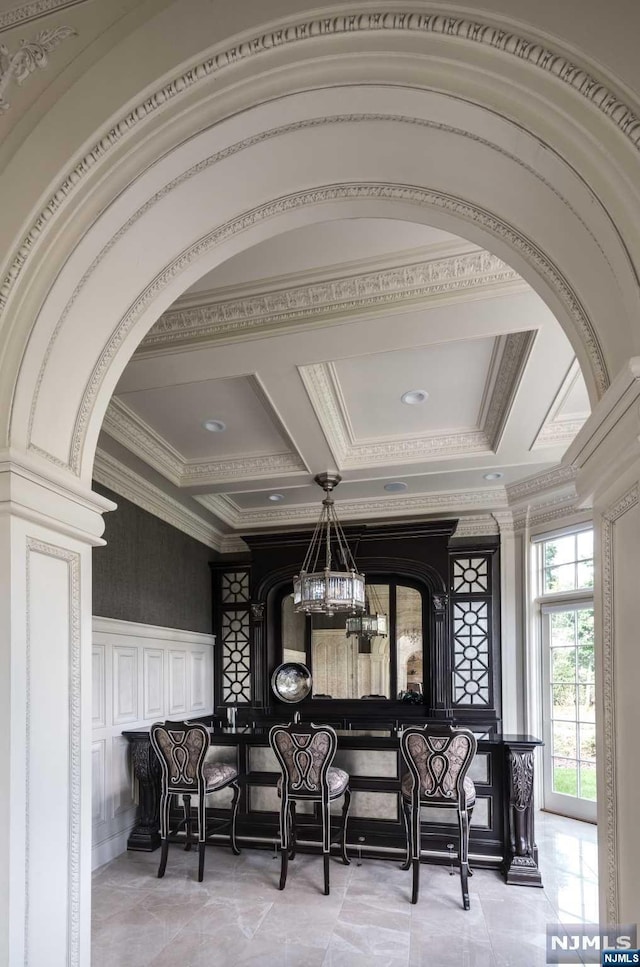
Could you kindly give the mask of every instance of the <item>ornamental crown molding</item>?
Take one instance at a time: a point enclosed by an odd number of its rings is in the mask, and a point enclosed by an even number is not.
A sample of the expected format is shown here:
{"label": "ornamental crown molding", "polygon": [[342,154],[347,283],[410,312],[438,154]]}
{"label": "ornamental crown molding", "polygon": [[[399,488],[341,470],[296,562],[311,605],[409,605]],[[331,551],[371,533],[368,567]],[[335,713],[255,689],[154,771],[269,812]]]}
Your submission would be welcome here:
{"label": "ornamental crown molding", "polygon": [[352,428],[336,369],[332,363],[321,363],[297,367],[300,375],[338,469],[361,469],[383,464],[407,464],[472,453],[490,455],[494,453],[503,431],[535,337],[535,330],[502,335],[497,338],[484,392],[480,415],[480,426],[461,430],[444,430],[412,437],[405,435],[369,442],[358,442]]}
{"label": "ornamental crown molding", "polygon": [[103,425],[104,432],[143,459],[155,470],[177,487],[187,487],[195,485],[208,485],[283,475],[307,474],[308,469],[300,456],[290,451],[267,454],[251,454],[243,456],[206,461],[186,459],[158,433],[121,400],[113,397],[107,409]]}
{"label": "ornamental crown molding", "polygon": [[129,468],[119,460],[102,449],[97,449],[93,476],[96,481],[142,509],[150,513],[193,538],[221,553],[226,552],[229,538],[203,517],[188,508],[156,486]]}
{"label": "ornamental crown molding", "polygon": [[[526,62],[535,68],[545,72],[571,88],[607,118],[636,148],[640,148],[640,119],[616,91],[563,53],[535,40],[520,36],[512,31],[468,18],[439,14],[388,12],[361,13],[315,18],[293,24],[284,24],[273,30],[239,41],[232,47],[191,65],[130,109],[110,126],[102,129],[97,140],[59,184],[16,248],[7,273],[0,287],[0,315],[4,310],[10,293],[40,237],[52,218],[75,192],[94,166],[98,164],[122,141],[132,136],[137,126],[146,122],[157,112],[167,110],[175,99],[187,96],[195,85],[206,83],[211,76],[249,57],[262,55],[284,45],[307,42],[321,36],[366,32],[407,31],[442,36],[453,43],[480,44]],[[606,390],[609,380],[601,349],[581,306],[579,310],[592,337],[586,341],[600,393]],[[564,301],[573,294],[565,281]]]}
{"label": "ornamental crown molding", "polygon": [[493,536],[499,534],[499,529],[498,524],[494,516],[489,514],[473,516],[460,517],[458,524],[451,538],[472,538],[486,536]]}
{"label": "ornamental crown molding", "polygon": [[88,0],[31,0],[31,2],[21,3],[4,12],[0,12],[0,32],[6,31],[68,8],[76,6]]}
{"label": "ornamental crown molding", "polygon": [[12,81],[20,85],[24,83],[31,74],[37,70],[44,70],[48,65],[48,54],[59,46],[67,38],[78,34],[71,26],[60,26],[41,30],[32,41],[21,40],[16,50],[12,54],[5,44],[0,44],[0,113],[7,111],[10,105],[5,95]]}
{"label": "ornamental crown molding", "polygon": [[555,490],[572,491],[575,500],[575,483],[577,476],[577,469],[570,465],[559,465],[541,473],[536,474],[519,481],[506,487],[507,498],[510,507],[516,507],[520,504],[535,501],[535,499]]}
{"label": "ornamental crown molding", "polygon": [[385,312],[411,304],[425,305],[445,301],[462,301],[502,291],[521,291],[529,287],[516,272],[491,253],[482,250],[452,254],[442,258],[431,258],[370,271],[354,273],[282,288],[255,291],[239,297],[213,300],[175,308],[164,313],[142,342],[137,354],[186,342],[235,338],[254,335],[257,331],[282,329],[293,326],[305,328],[315,325],[319,318],[340,317],[364,310]]}
{"label": "ornamental crown molding", "polygon": [[[415,517],[436,514],[450,517],[459,513],[480,510],[507,509],[505,488],[488,487],[472,491],[457,491],[397,496],[337,500],[336,505],[341,521],[373,520],[377,518]],[[295,525],[312,525],[318,520],[318,503],[307,503],[275,508],[241,508],[229,495],[199,495],[194,498],[214,514],[236,530],[247,533],[256,528]]]}

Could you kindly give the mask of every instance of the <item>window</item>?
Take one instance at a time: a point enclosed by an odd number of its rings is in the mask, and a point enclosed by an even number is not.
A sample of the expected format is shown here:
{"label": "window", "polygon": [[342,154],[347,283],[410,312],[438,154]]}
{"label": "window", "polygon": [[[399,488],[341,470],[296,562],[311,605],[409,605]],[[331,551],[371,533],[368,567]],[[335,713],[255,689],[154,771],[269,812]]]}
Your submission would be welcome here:
{"label": "window", "polygon": [[593,532],[588,530],[555,538],[542,542],[542,594],[569,592],[593,587]]}
{"label": "window", "polygon": [[544,801],[547,809],[577,818],[595,821],[596,781],[595,684],[594,627],[592,591],[593,587],[593,530],[582,530],[540,541],[537,548],[538,570],[538,599],[542,636],[542,681],[544,748]]}
{"label": "window", "polygon": [[346,636],[346,616],[317,614],[308,617],[294,612],[292,594],[283,595],[281,604],[282,660],[305,662],[311,670],[313,681],[313,695],[338,699],[390,699],[394,698],[421,701],[425,690],[423,656],[423,596],[421,590],[392,578],[388,581],[378,580],[373,585],[379,605],[389,619],[389,634],[385,637]]}

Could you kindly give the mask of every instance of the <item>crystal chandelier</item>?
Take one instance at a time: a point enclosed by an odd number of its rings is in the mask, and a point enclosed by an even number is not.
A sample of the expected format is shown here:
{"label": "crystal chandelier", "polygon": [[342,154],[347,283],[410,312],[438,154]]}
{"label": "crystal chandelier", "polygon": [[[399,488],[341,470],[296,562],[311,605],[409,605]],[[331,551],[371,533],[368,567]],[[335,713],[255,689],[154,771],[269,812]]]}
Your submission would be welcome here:
{"label": "crystal chandelier", "polygon": [[[325,491],[321,513],[299,574],[294,577],[294,610],[298,612],[331,614],[347,612],[358,613],[365,609],[365,577],[356,571],[355,563],[336,513],[332,492],[342,478],[339,474],[324,473],[315,476],[315,480]],[[337,558],[337,567],[333,567],[333,552]],[[321,555],[324,555],[324,568],[321,562]]]}
{"label": "crystal chandelier", "polygon": [[388,633],[388,615],[383,612],[374,585],[368,585],[366,591],[366,598],[365,609],[362,613],[347,618],[346,625],[346,636],[356,635],[360,638],[387,637]]}

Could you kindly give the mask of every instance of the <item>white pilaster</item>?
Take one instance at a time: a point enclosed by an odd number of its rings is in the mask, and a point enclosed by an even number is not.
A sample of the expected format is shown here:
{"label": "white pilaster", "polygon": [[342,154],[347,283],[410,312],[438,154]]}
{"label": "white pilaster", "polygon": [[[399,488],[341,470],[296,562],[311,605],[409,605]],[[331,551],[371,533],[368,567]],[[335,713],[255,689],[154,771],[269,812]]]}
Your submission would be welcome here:
{"label": "white pilaster", "polygon": [[0,463],[0,753],[4,767],[0,773],[0,963],[15,967],[79,967],[90,962],[91,771],[91,546],[102,543],[102,513],[115,506],[72,480],[69,486],[6,453]]}
{"label": "white pilaster", "polygon": [[578,467],[577,490],[582,500],[593,500],[596,555],[595,596],[599,854],[600,919],[610,924],[640,922],[640,896],[637,888],[640,865],[640,834],[637,805],[640,797],[640,773],[637,767],[640,730],[640,703],[637,696],[640,677],[640,649],[637,644],[640,626],[640,593],[637,566],[640,543],[640,359],[634,357],[620,373],[573,444],[566,457]]}

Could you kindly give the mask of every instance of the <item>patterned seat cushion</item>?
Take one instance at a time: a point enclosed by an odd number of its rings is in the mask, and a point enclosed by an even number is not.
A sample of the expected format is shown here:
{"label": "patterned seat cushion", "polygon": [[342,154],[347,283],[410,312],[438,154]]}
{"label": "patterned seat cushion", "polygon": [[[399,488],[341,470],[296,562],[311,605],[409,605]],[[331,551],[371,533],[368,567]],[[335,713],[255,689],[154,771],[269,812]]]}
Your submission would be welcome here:
{"label": "patterned seat cushion", "polygon": [[206,784],[206,791],[211,792],[222,787],[238,776],[237,770],[229,764],[217,762],[205,762],[203,768]]}
{"label": "patterned seat cushion", "polygon": [[[344,793],[349,781],[349,775],[342,769],[335,767],[329,767],[327,774],[330,798],[336,798]],[[282,781],[282,777],[279,777],[277,784],[278,795],[281,796]]]}
{"label": "patterned seat cushion", "polygon": [[[468,775],[464,780],[464,788],[467,800],[467,807],[474,804],[476,796],[474,783]],[[413,780],[411,773],[406,773],[402,779],[401,787],[403,798],[410,799],[412,795]],[[431,799],[427,796],[423,796],[424,800]],[[442,804],[442,799],[438,799],[439,804]],[[456,801],[453,797],[452,803]]]}

